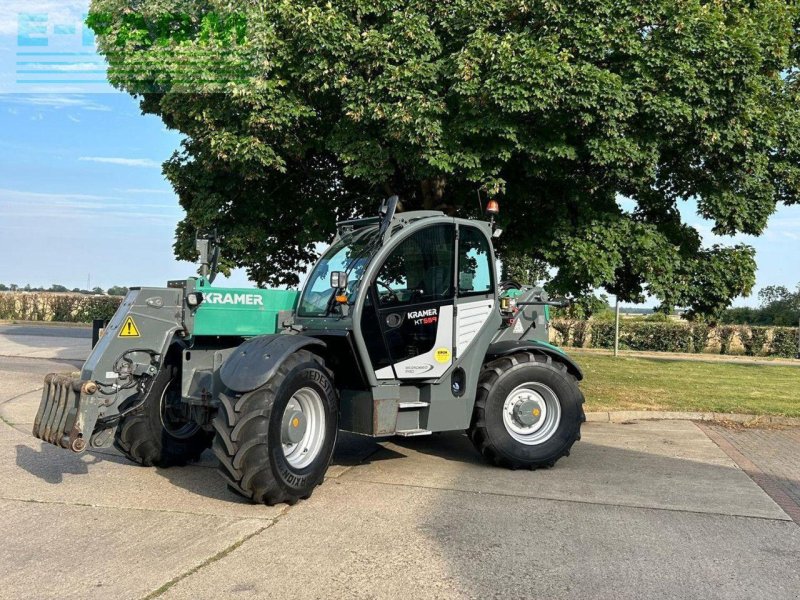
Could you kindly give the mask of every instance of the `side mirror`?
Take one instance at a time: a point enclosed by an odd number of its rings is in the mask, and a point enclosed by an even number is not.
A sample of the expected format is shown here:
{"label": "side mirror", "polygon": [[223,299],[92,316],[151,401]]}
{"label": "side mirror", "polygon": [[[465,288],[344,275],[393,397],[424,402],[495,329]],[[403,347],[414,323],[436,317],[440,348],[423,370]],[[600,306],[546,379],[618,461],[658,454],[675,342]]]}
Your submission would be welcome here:
{"label": "side mirror", "polygon": [[337,289],[343,289],[347,287],[348,280],[348,276],[346,272],[342,271],[333,271],[330,275],[330,283],[332,288]]}

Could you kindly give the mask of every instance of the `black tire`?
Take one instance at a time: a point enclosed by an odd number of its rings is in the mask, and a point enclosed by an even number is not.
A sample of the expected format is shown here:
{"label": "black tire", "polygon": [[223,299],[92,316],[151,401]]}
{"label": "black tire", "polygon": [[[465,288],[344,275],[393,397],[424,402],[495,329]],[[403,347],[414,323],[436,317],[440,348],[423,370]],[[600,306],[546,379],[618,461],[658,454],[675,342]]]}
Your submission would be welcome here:
{"label": "black tire", "polygon": [[[584,398],[575,378],[563,363],[555,361],[550,357],[526,352],[520,352],[488,362],[482,369],[479,379],[477,396],[470,428],[468,432],[471,441],[486,460],[495,465],[513,469],[522,468],[551,468],[561,457],[568,456],[574,443],[580,439],[581,424],[586,420],[583,408]],[[503,421],[504,401],[515,388],[531,381],[541,384],[552,390],[560,406],[561,418],[550,437],[535,445],[528,445],[512,437]]]}
{"label": "black tire", "polygon": [[204,450],[210,446],[213,433],[205,431],[195,424],[188,421],[177,421],[166,414],[162,414],[162,402],[167,402],[172,394],[180,394],[180,382],[179,370],[176,366],[167,364],[157,374],[142,406],[130,414],[122,418],[115,432],[114,444],[116,448],[132,461],[144,466],[166,467],[183,465],[198,459]]}
{"label": "black tire", "polygon": [[[222,405],[213,421],[216,434],[211,448],[219,460],[219,471],[229,488],[256,503],[271,505],[279,503],[293,504],[310,496],[316,486],[322,482],[332,457],[338,431],[338,399],[331,377],[321,358],[305,350],[299,350],[286,359],[267,383],[253,391],[240,395],[229,393],[220,396]],[[282,430],[284,413],[289,402],[296,392],[308,387],[317,394],[324,408],[325,421],[320,450],[310,464],[297,469],[287,460],[282,443]]]}

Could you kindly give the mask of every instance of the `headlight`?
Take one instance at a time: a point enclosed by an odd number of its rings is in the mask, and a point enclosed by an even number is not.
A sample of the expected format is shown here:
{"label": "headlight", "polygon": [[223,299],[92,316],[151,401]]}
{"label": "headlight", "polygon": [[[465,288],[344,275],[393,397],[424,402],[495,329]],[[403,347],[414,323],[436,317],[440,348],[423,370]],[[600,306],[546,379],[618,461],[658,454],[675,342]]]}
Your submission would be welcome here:
{"label": "headlight", "polygon": [[202,303],[203,299],[203,294],[199,292],[195,292],[187,295],[186,300],[188,306],[193,308],[198,306]]}

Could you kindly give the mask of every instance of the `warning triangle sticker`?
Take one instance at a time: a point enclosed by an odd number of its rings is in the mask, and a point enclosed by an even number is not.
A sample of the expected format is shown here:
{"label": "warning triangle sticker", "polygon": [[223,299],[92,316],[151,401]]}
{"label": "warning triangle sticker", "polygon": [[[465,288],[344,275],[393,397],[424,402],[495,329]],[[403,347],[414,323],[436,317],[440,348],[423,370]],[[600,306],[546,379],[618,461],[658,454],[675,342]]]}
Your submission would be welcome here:
{"label": "warning triangle sticker", "polygon": [[122,326],[120,330],[119,337],[140,337],[139,331],[132,317],[128,316]]}

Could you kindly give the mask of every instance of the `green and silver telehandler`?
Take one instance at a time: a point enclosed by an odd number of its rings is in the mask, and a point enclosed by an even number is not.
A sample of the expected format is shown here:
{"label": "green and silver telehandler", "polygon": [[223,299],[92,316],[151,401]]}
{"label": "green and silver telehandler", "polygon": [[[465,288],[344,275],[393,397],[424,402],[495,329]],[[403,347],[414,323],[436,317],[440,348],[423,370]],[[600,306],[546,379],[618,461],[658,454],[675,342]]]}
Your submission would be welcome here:
{"label": "green and silver telehandler", "polygon": [[369,436],[420,436],[442,431],[465,431],[479,452],[491,463],[511,469],[549,467],[570,452],[584,420],[581,370],[571,358],[547,342],[548,299],[542,290],[497,280],[493,239],[499,232],[492,223],[455,218],[433,211],[396,213],[397,197],[385,201],[376,217],[339,222],[336,238],[311,271],[301,292],[273,289],[228,289],[213,286],[218,249],[213,240],[199,240],[200,276],[170,283],[164,288],[131,288],[77,377],[49,374],[32,431],[36,437],[75,452],[115,445],[127,458],[146,466],[165,467],[189,463],[210,447],[230,489],[258,503],[293,503],[308,496],[323,479],[330,462],[339,429]]}

